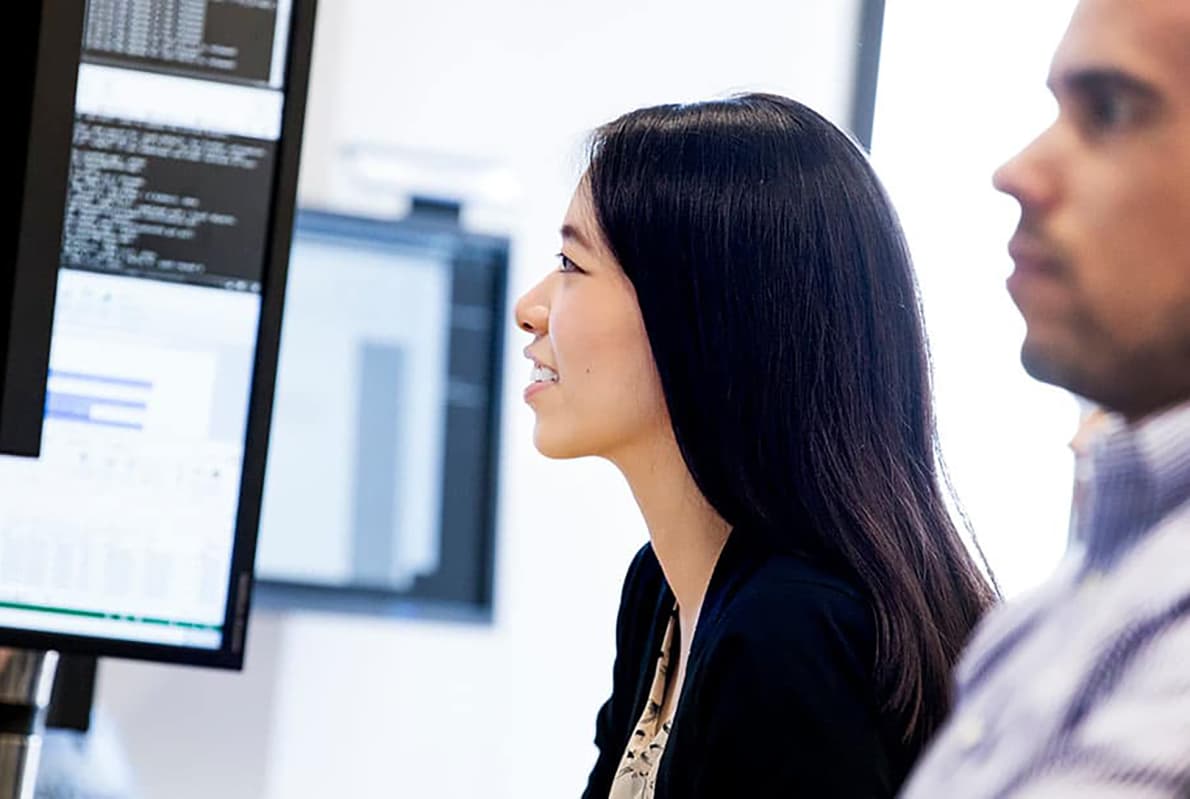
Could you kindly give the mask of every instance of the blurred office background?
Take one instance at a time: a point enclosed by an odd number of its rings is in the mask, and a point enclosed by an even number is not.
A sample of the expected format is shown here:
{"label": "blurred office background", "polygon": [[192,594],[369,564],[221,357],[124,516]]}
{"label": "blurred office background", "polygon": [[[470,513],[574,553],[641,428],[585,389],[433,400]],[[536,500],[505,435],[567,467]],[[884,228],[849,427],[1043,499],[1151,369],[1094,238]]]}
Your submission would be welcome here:
{"label": "blurred office background", "polygon": [[[243,675],[111,660],[101,663],[98,712],[121,742],[142,796],[288,799],[331,796],[550,797],[578,795],[593,759],[593,716],[610,689],[615,609],[624,569],[647,534],[620,476],[602,461],[548,462],[532,449],[532,416],[519,399],[529,371],[519,352],[527,340],[502,319],[493,328],[506,334],[490,588],[472,612],[432,611],[415,602],[379,612],[281,598],[254,608]],[[686,0],[398,3],[388,0],[323,0],[319,12],[299,197],[301,207],[338,215],[396,218],[410,211],[410,194],[460,201],[462,227],[509,241],[509,301],[553,267],[558,225],[582,167],[584,138],[594,126],[637,106],[757,89],[789,94],[849,126],[865,16],[876,4],[862,0],[743,0],[731,4]],[[1064,548],[1070,465],[1066,447],[1078,414],[1072,399],[1028,380],[1016,361],[1022,328],[1002,287],[1015,209],[990,189],[990,171],[1039,129],[1051,109],[1042,87],[1046,63],[1073,3],[1039,4],[1012,0],[977,9],[931,0],[887,9],[873,156],[903,217],[919,266],[934,349],[945,452],[958,491],[1007,594],[1028,590],[1052,568]],[[265,523],[300,540],[318,539],[317,508],[276,507],[266,492]],[[370,313],[383,325],[386,296],[396,317],[406,313],[417,290],[433,298],[433,282],[386,285]],[[301,301],[288,307],[277,408],[284,402],[285,363],[317,357],[300,349]],[[324,451],[276,441],[272,455],[278,464],[318,463]],[[282,534],[266,529],[261,554],[284,563]],[[396,318],[392,334],[415,336],[419,325]],[[408,558],[434,560],[433,538]]]}

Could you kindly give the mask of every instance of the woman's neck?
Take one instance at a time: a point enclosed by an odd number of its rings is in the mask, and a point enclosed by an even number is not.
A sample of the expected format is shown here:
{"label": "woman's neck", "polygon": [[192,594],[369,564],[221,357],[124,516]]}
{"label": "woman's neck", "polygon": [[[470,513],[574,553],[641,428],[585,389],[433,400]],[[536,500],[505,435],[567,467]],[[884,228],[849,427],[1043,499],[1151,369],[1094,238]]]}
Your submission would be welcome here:
{"label": "woman's neck", "polygon": [[730,533],[730,527],[707,501],[695,483],[674,439],[671,435],[661,437],[661,441],[612,459],[626,478],[644,517],[656,556],[677,601],[682,631],[691,636],[716,563]]}

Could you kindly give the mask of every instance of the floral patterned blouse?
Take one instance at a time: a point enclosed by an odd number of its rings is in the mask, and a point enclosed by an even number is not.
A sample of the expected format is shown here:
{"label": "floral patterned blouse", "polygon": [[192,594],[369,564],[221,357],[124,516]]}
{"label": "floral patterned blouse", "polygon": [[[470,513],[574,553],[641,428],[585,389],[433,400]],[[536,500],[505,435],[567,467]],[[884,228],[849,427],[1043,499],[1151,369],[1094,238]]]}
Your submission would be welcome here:
{"label": "floral patterned blouse", "polygon": [[676,618],[676,608],[670,618],[664,638],[649,696],[641,716],[629,741],[612,784],[609,799],[652,799],[655,790],[658,765],[665,749],[672,723],[672,716],[663,721],[659,718],[668,685],[668,675],[672,662],[674,633]]}

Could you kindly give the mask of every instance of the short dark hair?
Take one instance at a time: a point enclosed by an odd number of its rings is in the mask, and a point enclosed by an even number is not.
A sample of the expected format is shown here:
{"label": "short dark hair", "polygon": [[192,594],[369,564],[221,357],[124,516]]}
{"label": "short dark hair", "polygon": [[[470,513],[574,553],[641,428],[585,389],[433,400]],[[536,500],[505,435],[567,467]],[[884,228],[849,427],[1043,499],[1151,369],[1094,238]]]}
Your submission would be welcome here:
{"label": "short dark hair", "polygon": [[946,716],[952,665],[974,625],[996,596],[957,532],[946,505],[932,406],[929,360],[912,262],[895,212],[862,151],[841,130],[807,107],[784,97],[750,93],[723,100],[645,108],[627,114],[595,131],[586,179],[606,243],[634,285],[680,451],[701,493],[737,533],[767,537],[774,546],[823,561],[851,575],[870,597],[878,632],[875,674],[890,707],[904,718],[906,739],[927,737]]}

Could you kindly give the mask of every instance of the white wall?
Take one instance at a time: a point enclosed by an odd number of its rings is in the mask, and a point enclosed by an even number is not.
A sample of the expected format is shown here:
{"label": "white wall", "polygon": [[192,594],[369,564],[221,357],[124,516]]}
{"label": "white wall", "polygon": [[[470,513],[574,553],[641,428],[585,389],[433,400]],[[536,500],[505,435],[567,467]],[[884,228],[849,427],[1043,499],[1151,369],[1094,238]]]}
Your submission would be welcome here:
{"label": "white wall", "polygon": [[[593,714],[609,689],[617,592],[630,556],[645,539],[645,530],[619,476],[601,462],[548,463],[531,449],[531,416],[518,397],[527,376],[520,337],[510,333],[494,625],[446,625],[323,615],[257,616],[250,633],[248,673],[241,678],[145,664],[105,663],[100,686],[101,707],[121,727],[145,796],[154,799],[363,796],[523,798],[577,796],[592,761]],[[603,3],[459,0],[415,4],[378,0],[322,0],[301,189],[302,203],[334,208],[382,211],[399,207],[395,198],[371,192],[343,159],[344,149],[361,142],[436,162],[461,157],[493,167],[505,178],[504,205],[475,222],[506,225],[513,237],[512,293],[520,293],[551,267],[558,225],[579,170],[583,136],[594,126],[638,105],[702,98],[744,88],[793,94],[841,122],[848,114],[859,0],[607,0]]]}
{"label": "white wall", "polygon": [[1057,110],[1044,85],[1049,61],[1074,7],[1074,1],[1000,0],[995,3],[955,3],[951,0],[921,0],[888,5],[873,140],[873,157],[903,221],[919,275],[934,359],[937,404],[942,443],[956,488],[1006,594],[1014,595],[1035,585],[1051,572],[1066,546],[1073,460],[1067,445],[1078,423],[1078,407],[1067,393],[1028,378],[1018,360],[1025,327],[1003,284],[1012,267],[1006,248],[1019,216],[1016,202],[992,190],[992,171],[1043,130]]}

